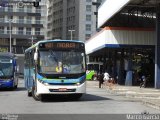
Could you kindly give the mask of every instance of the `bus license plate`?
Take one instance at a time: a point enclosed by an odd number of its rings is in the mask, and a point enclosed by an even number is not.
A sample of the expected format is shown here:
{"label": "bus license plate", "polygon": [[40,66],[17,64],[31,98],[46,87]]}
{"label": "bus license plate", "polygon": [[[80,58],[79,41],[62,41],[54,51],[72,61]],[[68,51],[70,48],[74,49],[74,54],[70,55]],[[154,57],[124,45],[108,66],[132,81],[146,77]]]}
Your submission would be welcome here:
{"label": "bus license plate", "polygon": [[67,88],[59,88],[59,91],[67,91]]}

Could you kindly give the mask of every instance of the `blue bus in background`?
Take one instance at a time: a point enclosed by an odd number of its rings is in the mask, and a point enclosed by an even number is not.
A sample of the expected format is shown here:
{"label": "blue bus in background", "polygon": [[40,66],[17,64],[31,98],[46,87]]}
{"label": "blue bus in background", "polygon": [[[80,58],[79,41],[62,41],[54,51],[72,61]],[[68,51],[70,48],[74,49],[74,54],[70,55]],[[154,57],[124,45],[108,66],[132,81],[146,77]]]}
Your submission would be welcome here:
{"label": "blue bus in background", "polygon": [[85,49],[85,45],[84,43],[79,41],[63,40],[43,40],[45,41],[40,41],[35,44],[29,48],[25,50],[25,61],[24,74],[25,86],[28,92],[28,96],[32,96],[35,100],[42,100],[43,96],[47,94],[61,94],[71,97],[69,98],[77,99],[81,97],[85,92],[86,94],[86,60]]}
{"label": "blue bus in background", "polygon": [[14,54],[10,53],[8,53],[0,52],[0,88],[7,88],[16,89],[18,85],[18,76],[17,71],[18,73],[18,68],[16,62],[16,56]]}

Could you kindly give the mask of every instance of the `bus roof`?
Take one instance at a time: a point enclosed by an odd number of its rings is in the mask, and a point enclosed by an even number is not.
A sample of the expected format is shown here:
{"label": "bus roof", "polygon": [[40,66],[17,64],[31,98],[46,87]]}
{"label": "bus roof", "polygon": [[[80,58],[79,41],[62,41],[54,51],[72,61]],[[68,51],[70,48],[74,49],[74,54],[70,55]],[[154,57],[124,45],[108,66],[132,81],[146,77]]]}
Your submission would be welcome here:
{"label": "bus roof", "polygon": [[11,58],[17,57],[16,56],[16,55],[12,53],[8,52],[0,52],[0,56],[7,56]]}
{"label": "bus roof", "polygon": [[84,42],[76,40],[64,40],[56,39],[54,40],[43,40],[39,41],[30,47],[25,50],[25,52],[27,52],[32,49],[39,45],[41,43],[54,42],[60,42],[64,41],[67,42],[71,42],[84,43]]}

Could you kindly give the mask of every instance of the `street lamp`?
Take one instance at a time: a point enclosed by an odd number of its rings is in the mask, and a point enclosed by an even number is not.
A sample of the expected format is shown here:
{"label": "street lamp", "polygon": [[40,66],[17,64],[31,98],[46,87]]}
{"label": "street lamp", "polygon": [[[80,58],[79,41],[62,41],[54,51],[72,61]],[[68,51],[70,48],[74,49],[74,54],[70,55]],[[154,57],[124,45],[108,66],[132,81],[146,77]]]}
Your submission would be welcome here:
{"label": "street lamp", "polygon": [[98,2],[91,2],[93,3],[91,4],[96,6],[96,12],[93,13],[96,15],[96,29],[97,31],[98,19],[98,7],[102,4]]}
{"label": "street lamp", "polygon": [[74,30],[69,30],[67,31],[71,32],[71,41],[72,39],[72,32],[76,31]]}
{"label": "street lamp", "polygon": [[11,23],[12,23],[16,20],[14,19],[10,19],[5,22],[9,22],[9,26],[10,36],[10,54],[12,51],[12,49],[11,46],[12,48],[11,43],[12,45],[11,41],[12,37],[11,39],[12,35]]}

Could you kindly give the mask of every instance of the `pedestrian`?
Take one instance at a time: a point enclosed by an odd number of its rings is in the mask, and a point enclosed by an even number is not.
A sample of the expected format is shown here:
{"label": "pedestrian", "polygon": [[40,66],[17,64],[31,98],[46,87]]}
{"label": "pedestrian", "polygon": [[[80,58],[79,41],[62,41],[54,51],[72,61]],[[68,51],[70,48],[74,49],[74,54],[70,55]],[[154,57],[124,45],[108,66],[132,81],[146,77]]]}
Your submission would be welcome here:
{"label": "pedestrian", "polygon": [[143,87],[145,88],[146,86],[146,78],[144,74],[141,78],[140,88]]}
{"label": "pedestrian", "polygon": [[108,72],[105,72],[104,74],[104,78],[103,78],[105,86],[106,84],[107,86],[110,82],[110,76]]}
{"label": "pedestrian", "polygon": [[99,84],[99,88],[101,88],[104,81],[103,78],[103,74],[99,74],[98,77]]}

